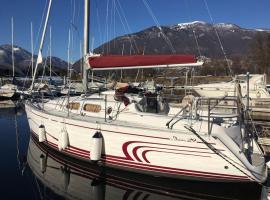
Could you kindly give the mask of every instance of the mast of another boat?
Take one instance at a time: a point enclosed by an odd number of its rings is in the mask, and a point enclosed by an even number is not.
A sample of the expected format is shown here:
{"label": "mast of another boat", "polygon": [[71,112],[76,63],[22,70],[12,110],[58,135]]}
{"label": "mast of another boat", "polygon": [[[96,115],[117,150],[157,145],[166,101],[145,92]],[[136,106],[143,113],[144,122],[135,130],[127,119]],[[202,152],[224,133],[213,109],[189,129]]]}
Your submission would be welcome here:
{"label": "mast of another boat", "polygon": [[69,82],[67,82],[68,86],[69,87],[71,83],[71,79],[70,66],[70,50],[71,36],[71,31],[69,28],[68,41],[68,53],[67,51],[68,55],[68,64],[67,73],[67,77]]}
{"label": "mast of another boat", "polygon": [[49,45],[50,47],[49,51],[50,49],[49,54],[50,52],[50,61],[49,59],[50,63],[50,80],[52,75],[51,72],[52,74],[52,55],[51,50],[52,44],[51,46],[52,42],[51,44],[52,37],[51,30],[51,25],[50,27],[50,32],[49,37],[50,41],[49,39],[50,43]]}
{"label": "mast of another boat", "polygon": [[51,9],[52,1],[52,0],[49,1],[48,9],[46,17],[44,26],[41,40],[40,46],[39,48],[37,61],[35,67],[34,74],[32,78],[32,81],[30,89],[30,93],[31,95],[33,90],[34,84],[34,83],[37,71],[38,65],[42,63],[42,52],[45,36],[47,28],[48,21]]}
{"label": "mast of another boat", "polygon": [[15,73],[14,71],[15,71],[14,56],[14,25],[13,16],[11,19],[11,24],[12,38],[12,69],[13,71],[12,76],[14,80]]}
{"label": "mast of another boat", "polygon": [[83,84],[84,92],[87,93],[88,87],[87,78],[88,80],[88,70],[87,68],[91,67],[89,63],[88,62],[87,54],[89,53],[89,21],[90,15],[89,17],[90,4],[90,0],[85,0],[84,11],[84,42],[83,55],[84,53],[83,60]]}
{"label": "mast of another boat", "polygon": [[33,25],[31,21],[31,75],[33,79],[34,69],[34,56],[33,41]]}

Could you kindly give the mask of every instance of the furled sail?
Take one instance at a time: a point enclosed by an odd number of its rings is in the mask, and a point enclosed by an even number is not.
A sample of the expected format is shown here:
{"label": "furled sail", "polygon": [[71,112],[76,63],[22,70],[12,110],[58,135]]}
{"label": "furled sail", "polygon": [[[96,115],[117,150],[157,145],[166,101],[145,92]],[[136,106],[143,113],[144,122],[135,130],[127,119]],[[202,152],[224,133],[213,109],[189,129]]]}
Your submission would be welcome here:
{"label": "furled sail", "polygon": [[158,68],[179,67],[200,66],[204,63],[200,62],[197,62],[195,56],[191,55],[179,55],[173,54],[175,55],[134,55],[126,56],[118,55],[96,56],[89,56],[89,58],[88,58],[90,66],[92,70],[108,70],[127,69],[150,68]]}

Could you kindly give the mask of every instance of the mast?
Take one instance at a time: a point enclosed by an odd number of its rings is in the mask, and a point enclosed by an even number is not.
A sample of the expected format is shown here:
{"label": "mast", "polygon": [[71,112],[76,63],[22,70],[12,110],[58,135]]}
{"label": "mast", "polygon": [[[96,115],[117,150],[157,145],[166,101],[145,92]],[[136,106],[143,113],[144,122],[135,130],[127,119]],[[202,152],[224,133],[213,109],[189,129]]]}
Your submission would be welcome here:
{"label": "mast", "polygon": [[52,37],[51,30],[51,25],[50,28],[50,45],[49,43],[50,47],[50,50],[49,48],[50,52],[49,51],[50,55],[50,61],[49,59],[50,65],[50,80],[51,78],[52,73],[51,75],[52,72],[52,55],[51,50],[52,46],[51,43],[52,45],[51,41]]}
{"label": "mast", "polygon": [[30,90],[30,93],[32,93],[33,88],[36,75],[37,71],[38,65],[42,63],[42,52],[45,36],[46,31],[47,27],[47,25],[51,9],[52,0],[50,0],[49,3],[48,9],[46,17],[43,31],[40,45],[38,55],[37,61],[35,67],[34,74],[32,78],[32,82]]}
{"label": "mast", "polygon": [[83,54],[82,50],[83,52],[82,46],[82,42],[80,39],[80,56],[81,60],[80,58],[80,65],[81,77],[83,80]]}
{"label": "mast", "polygon": [[89,67],[88,61],[87,59],[87,55],[89,52],[89,14],[90,4],[90,0],[85,0],[84,11],[84,48],[83,53],[84,55],[83,60],[84,58],[83,69],[83,85],[85,93],[86,93],[88,88],[87,77],[87,67]]}
{"label": "mast", "polygon": [[15,73],[14,72],[15,68],[14,59],[14,27],[13,16],[11,19],[11,24],[12,38],[12,69],[13,71],[12,76],[14,79]]}
{"label": "mast", "polygon": [[71,80],[70,71],[70,50],[71,36],[71,32],[69,28],[68,42],[68,63],[67,74],[67,78],[69,78],[69,83],[70,85],[71,81],[70,78]]}
{"label": "mast", "polygon": [[33,41],[33,26],[31,21],[31,75],[33,78],[34,70],[34,56]]}

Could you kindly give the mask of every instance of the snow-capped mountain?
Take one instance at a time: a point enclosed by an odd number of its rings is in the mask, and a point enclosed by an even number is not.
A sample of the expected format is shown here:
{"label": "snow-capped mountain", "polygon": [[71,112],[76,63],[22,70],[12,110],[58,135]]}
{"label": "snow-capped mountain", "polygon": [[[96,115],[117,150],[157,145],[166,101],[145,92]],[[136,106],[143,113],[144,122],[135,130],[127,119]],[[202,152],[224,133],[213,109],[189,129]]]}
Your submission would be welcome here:
{"label": "snow-capped mountain", "polygon": [[[199,55],[199,51],[203,56],[212,57],[222,57],[223,55],[218,37],[218,35],[227,55],[232,56],[236,55],[241,56],[246,55],[252,42],[254,39],[257,33],[266,34],[270,33],[270,29],[246,29],[231,23],[222,23],[212,24],[201,21],[192,21],[194,22],[181,23],[173,25],[158,27],[154,26],[138,32],[116,38],[102,45],[95,50],[96,53],[115,54],[122,54],[122,50],[126,54],[151,54],[155,53],[157,54],[172,53],[173,49],[177,53],[185,53]],[[198,47],[196,43],[195,36],[198,42]]]}
{"label": "snow-capped mountain", "polygon": [[[31,66],[31,53],[24,49],[18,46],[14,45],[13,49],[14,53],[15,73],[22,76],[26,74],[29,70],[29,66]],[[12,46],[7,44],[3,45],[0,45],[0,69],[1,75],[11,75],[12,67]],[[59,58],[55,57],[52,56],[52,66],[53,70],[57,72],[57,71],[66,69],[67,67],[67,62]],[[49,61],[49,56],[47,59],[43,58],[44,63]],[[34,62],[35,61],[37,57],[35,54],[34,58]]]}

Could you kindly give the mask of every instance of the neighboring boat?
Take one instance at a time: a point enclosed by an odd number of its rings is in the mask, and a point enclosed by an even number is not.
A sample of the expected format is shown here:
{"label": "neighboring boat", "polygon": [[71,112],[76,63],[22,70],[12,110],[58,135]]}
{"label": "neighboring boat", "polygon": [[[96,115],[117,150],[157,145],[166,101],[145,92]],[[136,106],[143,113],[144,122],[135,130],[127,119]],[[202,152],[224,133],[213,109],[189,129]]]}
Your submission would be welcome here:
{"label": "neighboring boat", "polygon": [[4,98],[9,99],[14,98],[18,95],[16,94],[17,88],[17,86],[13,84],[6,84],[0,87],[0,98]]}
{"label": "neighboring boat", "polygon": [[[247,95],[247,81],[246,76],[248,75],[237,75],[232,81],[226,82],[222,82],[206,84],[202,84],[194,86],[192,86],[192,89],[196,91],[200,96],[205,97],[217,97],[232,96],[236,96],[236,93],[235,86],[238,82],[241,86],[242,95],[245,96]],[[249,80],[249,97],[252,99],[260,99],[270,98],[270,94],[267,88],[266,81],[266,75],[264,74],[251,74]]]}
{"label": "neighboring boat", "polygon": [[15,78],[15,67],[14,50],[14,30],[13,26],[14,28],[13,16],[11,19],[11,24],[12,42],[11,50],[12,52],[12,77],[13,83],[7,83],[1,86],[0,89],[0,98],[11,99],[11,98],[15,98],[19,96],[17,93],[18,89],[17,85],[14,84]]}
{"label": "neighboring boat", "polygon": [[[270,120],[270,93],[266,83],[266,74],[251,74],[249,80],[249,107],[251,110],[250,114],[253,120],[263,120],[265,121]],[[190,89],[194,90],[199,96],[204,97],[209,97],[207,98],[215,97],[236,96],[236,84],[240,83],[242,96],[245,98],[247,95],[247,75],[237,75],[233,81],[227,82],[214,83],[197,85],[195,86],[191,86]],[[246,101],[243,102],[246,103]]]}
{"label": "neighboring boat", "polygon": [[260,199],[261,190],[261,186],[257,184],[243,183],[244,184],[234,183],[225,183],[221,184],[211,183],[203,183],[191,181],[177,180],[173,179],[149,176],[139,176],[135,173],[125,172],[106,168],[95,164],[91,164],[72,159],[52,150],[45,145],[38,142],[38,137],[31,137],[29,143],[27,155],[27,163],[34,175],[37,179],[40,186],[41,193],[49,199],[55,199],[54,196],[60,196],[65,199],[79,199],[84,200],[88,199],[103,200],[108,196],[110,200],[129,199],[144,199],[167,200],[186,199],[193,200],[197,199],[206,200],[245,199],[249,196],[249,199]]}
{"label": "neighboring boat", "polygon": [[[190,102],[174,116],[175,110],[171,109],[166,101],[159,95],[159,91],[145,91],[127,84],[122,84],[115,89],[77,97],[69,97],[50,99],[43,101],[36,100],[26,101],[25,108],[30,128],[34,136],[51,148],[78,159],[89,162],[96,161],[105,166],[142,174],[177,179],[187,179],[201,181],[228,182],[253,182],[264,183],[267,177],[267,170],[263,153],[254,138],[253,134],[246,129],[243,120],[238,120],[238,123],[224,127],[221,122],[224,116],[212,115],[208,111],[208,120],[201,120],[196,113],[190,117],[181,114],[186,109],[191,109]],[[126,56],[85,56],[84,73],[88,65],[92,71],[98,70],[152,68],[187,67],[201,66],[202,62],[198,62],[193,55],[148,55]],[[238,112],[230,117],[241,119],[242,112]],[[87,89],[87,73],[84,74],[83,84]],[[88,44],[89,39],[85,38],[85,55],[87,54]],[[86,23],[88,27],[88,10],[85,14]],[[89,0],[85,0],[85,8],[89,6]],[[86,30],[85,35],[89,35]]]}

